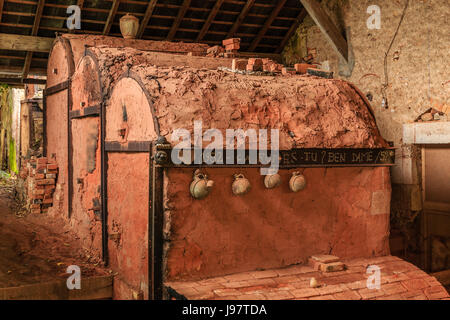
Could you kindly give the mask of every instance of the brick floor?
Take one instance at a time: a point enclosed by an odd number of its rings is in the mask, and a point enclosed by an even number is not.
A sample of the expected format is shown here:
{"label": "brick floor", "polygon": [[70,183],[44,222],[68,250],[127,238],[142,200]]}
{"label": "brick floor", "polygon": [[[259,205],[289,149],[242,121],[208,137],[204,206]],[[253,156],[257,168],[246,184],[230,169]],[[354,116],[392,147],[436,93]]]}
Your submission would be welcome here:
{"label": "brick floor", "polygon": [[[247,272],[195,281],[177,281],[164,283],[169,287],[188,299],[197,300],[219,299],[224,300],[357,300],[365,299],[388,300],[421,300],[450,299],[449,294],[437,280],[411,264],[396,257],[388,256],[369,259],[362,259],[342,260],[348,267],[345,271],[326,273],[315,271],[309,266],[297,265],[279,269]],[[370,265],[378,265],[381,270],[381,284],[380,289],[368,289],[366,269]],[[310,287],[310,277],[315,277],[319,285],[316,289]]]}

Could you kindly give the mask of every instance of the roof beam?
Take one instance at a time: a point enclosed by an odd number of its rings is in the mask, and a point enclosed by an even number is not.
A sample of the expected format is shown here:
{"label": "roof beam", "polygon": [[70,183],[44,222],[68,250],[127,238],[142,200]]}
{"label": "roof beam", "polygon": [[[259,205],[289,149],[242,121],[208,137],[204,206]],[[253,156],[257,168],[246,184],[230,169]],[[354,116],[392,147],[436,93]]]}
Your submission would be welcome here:
{"label": "roof beam", "polygon": [[191,0],[184,0],[182,6],[179,11],[177,16],[167,37],[168,42],[169,41],[172,41],[174,38],[180,24],[189,6],[190,6]]}
{"label": "roof beam", "polygon": [[260,30],[248,49],[250,51],[254,51],[258,45],[260,41],[269,28],[270,26],[278,15],[280,11],[285,4],[287,0],[279,0],[277,4],[273,10],[272,11],[270,15],[265,22],[263,26]]}
{"label": "roof beam", "polygon": [[303,8],[298,16],[297,16],[295,20],[286,34],[276,51],[277,53],[281,53],[281,52],[284,48],[289,40],[293,35],[306,16],[307,12],[305,8]]}
{"label": "roof beam", "polygon": [[157,0],[151,0],[148,5],[144,16],[142,21],[141,22],[136,38],[138,39],[142,38],[142,37],[150,19],[156,6]]}
{"label": "roof beam", "polygon": [[[36,36],[38,33],[40,23],[42,16],[45,3],[45,0],[39,0],[37,4],[37,8],[36,10],[34,22],[31,33],[31,36]],[[33,52],[28,50],[25,60],[22,74],[22,78],[27,78],[30,68],[31,65]]]}
{"label": "roof beam", "polygon": [[0,23],[1,21],[3,12],[4,0],[0,0]]}
{"label": "roof beam", "polygon": [[109,12],[109,14],[103,30],[103,35],[108,35],[108,33],[109,33],[115,17],[118,10],[119,4],[120,4],[120,0],[113,0],[112,6]]}
{"label": "roof beam", "polygon": [[13,84],[13,85],[32,84],[44,85],[46,84],[46,80],[45,79],[25,78],[24,79],[17,77],[1,77],[1,74],[0,76],[0,83]]}
{"label": "roof beam", "polygon": [[247,1],[239,15],[237,19],[230,30],[226,36],[226,38],[232,38],[235,34],[239,28],[253,6],[255,2],[255,0],[247,0]]}
{"label": "roof beam", "polygon": [[0,33],[0,50],[26,51],[41,52],[49,52],[55,39],[51,38],[32,36],[28,36],[12,34],[8,34]]}
{"label": "roof beam", "polygon": [[308,13],[320,29],[339,56],[347,62],[348,60],[348,45],[346,40],[339,31],[335,24],[334,24],[330,18],[322,8],[320,4],[315,0],[300,0],[302,4]]}
{"label": "roof beam", "polygon": [[196,39],[196,43],[197,42],[201,41],[207,32],[210,26],[217,14],[224,1],[225,0],[217,0],[208,17],[201,30]]}
{"label": "roof beam", "polygon": [[[23,70],[23,68],[19,66],[7,66],[1,65],[0,68],[0,75],[3,76],[7,75],[9,76],[14,75],[20,78]],[[44,67],[44,69],[40,68],[30,68],[30,72],[36,75],[46,75],[47,71]]]}

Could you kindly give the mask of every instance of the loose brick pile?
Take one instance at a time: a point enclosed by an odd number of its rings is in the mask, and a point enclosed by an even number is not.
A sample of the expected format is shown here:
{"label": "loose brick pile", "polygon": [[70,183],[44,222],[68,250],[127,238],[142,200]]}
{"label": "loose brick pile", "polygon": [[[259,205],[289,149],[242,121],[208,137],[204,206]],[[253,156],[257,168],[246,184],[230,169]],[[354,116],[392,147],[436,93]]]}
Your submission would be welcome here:
{"label": "loose brick pile", "polygon": [[[233,58],[231,71],[256,72],[265,72],[280,73],[283,75],[308,74],[326,78],[333,78],[333,73],[318,69],[318,65],[311,63],[316,57],[316,50],[314,49],[308,48],[308,56],[304,58],[306,62],[295,64],[294,67],[287,67],[268,58],[259,58],[239,59],[240,38],[230,38],[222,41],[223,46],[218,45],[208,48],[206,52],[206,57],[223,58]],[[189,52],[189,55],[195,55],[193,52]]]}
{"label": "loose brick pile", "polygon": [[37,157],[31,157],[31,159],[23,161],[21,170],[20,171],[20,177],[26,181],[27,190],[26,190],[28,202],[27,204],[32,214],[46,213],[53,204],[53,196],[56,186],[58,167],[55,161],[49,160],[45,157],[35,158]]}
{"label": "loose brick pile", "polygon": [[[390,256],[376,258],[343,260],[346,266],[346,270],[334,272],[321,272],[310,266],[304,266],[298,265],[285,268],[241,273],[195,281],[185,282],[169,282],[165,285],[173,290],[178,294],[192,300],[283,300],[437,300],[449,300],[450,296],[442,285],[433,277],[422,271],[415,266],[397,257]],[[366,269],[370,265],[377,265],[381,270],[381,289],[368,289]],[[319,287],[312,288],[309,283],[312,277],[316,278]]]}

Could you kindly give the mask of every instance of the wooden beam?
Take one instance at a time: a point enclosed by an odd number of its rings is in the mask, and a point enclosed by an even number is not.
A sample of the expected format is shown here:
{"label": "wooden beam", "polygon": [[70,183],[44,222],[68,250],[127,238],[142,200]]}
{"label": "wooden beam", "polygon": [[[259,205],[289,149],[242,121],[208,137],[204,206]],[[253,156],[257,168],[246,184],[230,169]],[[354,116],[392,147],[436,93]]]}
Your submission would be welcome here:
{"label": "wooden beam", "polygon": [[285,4],[287,0],[279,0],[277,4],[273,10],[272,11],[270,15],[267,19],[255,38],[252,42],[248,50],[250,51],[254,51],[258,45],[260,41],[267,31],[274,20],[278,15],[280,11]]}
{"label": "wooden beam", "polygon": [[103,30],[103,35],[108,35],[108,33],[109,33],[115,17],[118,10],[119,4],[120,4],[120,0],[114,0],[112,4],[112,6],[109,12],[109,14]]}
{"label": "wooden beam", "polygon": [[196,39],[196,43],[197,42],[201,41],[207,32],[212,22],[215,18],[218,12],[224,1],[225,0],[217,0],[208,17],[201,30]]}
{"label": "wooden beam", "polygon": [[70,290],[67,288],[66,279],[49,282],[26,285],[15,287],[0,288],[0,300],[89,300],[112,299],[113,291],[112,292],[113,282],[113,276],[101,276],[99,277],[82,278],[81,285],[81,289],[74,290]]}
{"label": "wooden beam", "polygon": [[247,0],[247,1],[239,15],[237,19],[230,30],[226,36],[226,38],[232,38],[235,34],[239,28],[253,6],[255,2],[255,0]]}
{"label": "wooden beam", "polygon": [[[45,0],[39,0],[37,4],[37,8],[36,10],[34,22],[31,33],[31,36],[36,36],[38,33],[40,23],[42,16],[45,3]],[[28,50],[25,60],[22,74],[22,78],[27,78],[30,68],[31,65],[33,52]]]}
{"label": "wooden beam", "polygon": [[151,0],[148,5],[144,16],[142,21],[141,22],[137,35],[137,39],[141,39],[147,26],[150,19],[156,6],[157,2],[157,0]]}
{"label": "wooden beam", "polygon": [[[21,77],[23,69],[23,67],[19,66],[8,66],[0,65],[0,76],[7,76],[16,75],[17,77]],[[44,68],[30,68],[30,73],[34,74],[35,75],[43,75],[45,76],[47,74],[47,70]]]}
{"label": "wooden beam", "polygon": [[320,4],[315,0],[300,0],[302,4],[308,13],[315,22],[339,56],[347,62],[348,60],[348,45],[346,39],[342,35],[336,26],[330,18],[322,8]]}
{"label": "wooden beam", "polygon": [[45,85],[47,80],[43,79],[27,78],[23,79],[18,77],[1,77],[0,75],[0,83],[4,83],[17,85],[26,84],[32,84]]}
{"label": "wooden beam", "polygon": [[28,36],[12,34],[8,34],[0,33],[0,49],[3,50],[24,51],[43,52],[49,52],[53,44],[54,39],[52,38],[41,37],[33,36]]}
{"label": "wooden beam", "polygon": [[0,0],[0,23],[1,21],[3,12],[4,0]]}
{"label": "wooden beam", "polygon": [[168,42],[169,41],[172,41],[174,38],[180,24],[186,12],[190,5],[191,1],[192,0],[184,0],[182,6],[179,11],[177,16],[167,37]]}
{"label": "wooden beam", "polygon": [[281,42],[279,46],[276,51],[277,53],[281,53],[284,48],[289,40],[293,35],[306,16],[307,12],[305,8],[303,8],[300,13],[292,24],[290,28]]}

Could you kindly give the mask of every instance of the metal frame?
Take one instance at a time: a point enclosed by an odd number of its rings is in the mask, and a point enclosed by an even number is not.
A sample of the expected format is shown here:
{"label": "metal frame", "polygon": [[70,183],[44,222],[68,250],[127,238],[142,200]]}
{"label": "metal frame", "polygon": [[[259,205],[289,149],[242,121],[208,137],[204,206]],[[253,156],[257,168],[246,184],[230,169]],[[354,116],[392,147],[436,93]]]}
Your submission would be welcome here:
{"label": "metal frame", "polygon": [[[391,166],[395,165],[395,155],[394,148],[318,148],[295,148],[288,150],[278,150],[279,154],[279,169],[285,169],[303,167],[368,167]],[[209,167],[213,168],[226,167],[266,167],[257,158],[257,163],[250,163],[249,158],[250,150],[240,150],[245,152],[244,157],[240,163],[232,164],[209,164],[205,162],[205,158],[202,156],[202,163],[195,164],[193,160],[195,149],[191,149],[191,164],[177,164],[173,163],[171,154],[173,149],[170,144],[160,145],[155,157],[158,165],[164,167]],[[238,150],[234,149],[234,159],[237,159]],[[222,159],[226,158],[223,150],[222,155]],[[257,154],[258,151],[252,150]]]}

